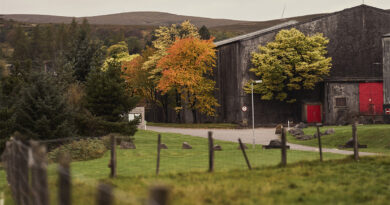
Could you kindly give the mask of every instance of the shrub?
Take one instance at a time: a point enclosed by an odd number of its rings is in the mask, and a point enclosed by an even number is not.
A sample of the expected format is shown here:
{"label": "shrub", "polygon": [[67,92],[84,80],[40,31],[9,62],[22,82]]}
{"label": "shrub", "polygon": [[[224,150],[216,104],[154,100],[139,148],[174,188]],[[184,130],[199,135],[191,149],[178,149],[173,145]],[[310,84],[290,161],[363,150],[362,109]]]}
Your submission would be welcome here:
{"label": "shrub", "polygon": [[81,161],[95,159],[102,157],[107,150],[107,149],[102,140],[98,139],[83,139],[78,141],[74,141],[68,144],[63,145],[55,149],[48,153],[48,155],[49,161],[53,162],[57,162],[58,161],[58,157],[62,153],[68,153],[73,161]]}

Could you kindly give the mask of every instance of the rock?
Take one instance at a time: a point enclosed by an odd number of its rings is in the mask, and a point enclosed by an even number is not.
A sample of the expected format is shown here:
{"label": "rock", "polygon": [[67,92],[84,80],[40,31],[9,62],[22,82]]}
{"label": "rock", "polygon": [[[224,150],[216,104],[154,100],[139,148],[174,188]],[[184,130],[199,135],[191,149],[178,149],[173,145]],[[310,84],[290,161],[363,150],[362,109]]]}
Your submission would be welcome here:
{"label": "rock", "polygon": [[296,136],[300,135],[304,135],[304,133],[302,129],[298,128],[293,128],[288,131],[291,135]]}
{"label": "rock", "polygon": [[182,147],[182,149],[192,149],[192,146],[187,143],[189,142],[183,142]]}
{"label": "rock", "polygon": [[[313,136],[313,138],[317,138],[318,136],[317,135],[317,131]],[[320,131],[320,136],[323,136],[324,134],[325,133],[321,133]]]}
{"label": "rock", "polygon": [[166,145],[162,143],[161,145],[160,143],[160,149],[168,149],[167,145]]}
{"label": "rock", "polygon": [[278,124],[276,127],[275,134],[282,134],[282,130],[283,126],[282,124]]}
{"label": "rock", "polygon": [[120,149],[136,149],[135,143],[134,145],[132,142],[130,142],[124,141],[122,140],[120,144]]}
{"label": "rock", "polygon": [[[354,146],[353,142],[353,138],[352,138],[348,140],[345,145],[341,145],[338,147],[343,148],[353,148]],[[358,142],[358,148],[367,148],[367,145],[360,145]]]}
{"label": "rock", "polygon": [[222,151],[222,147],[220,145],[216,144],[214,147],[214,151]]}
{"label": "rock", "polygon": [[307,128],[308,127],[305,123],[301,122],[295,126],[295,128],[304,129],[302,128]]}
{"label": "rock", "polygon": [[309,135],[302,135],[294,137],[299,140],[304,140],[302,141],[306,140],[310,140],[314,138],[313,136]]}
{"label": "rock", "polygon": [[327,129],[324,133],[324,135],[328,135],[336,133],[335,132],[335,131],[332,127],[331,129]]}
{"label": "rock", "polygon": [[[273,139],[275,140],[271,140],[269,144],[270,145],[264,145],[262,146],[264,150],[265,149],[271,149],[282,148],[282,144],[280,140],[278,139]],[[287,145],[286,146],[288,150],[291,147]]]}
{"label": "rock", "polygon": [[[243,143],[243,147],[244,149],[248,149],[247,145]],[[237,149],[240,150],[241,148],[239,144]]]}

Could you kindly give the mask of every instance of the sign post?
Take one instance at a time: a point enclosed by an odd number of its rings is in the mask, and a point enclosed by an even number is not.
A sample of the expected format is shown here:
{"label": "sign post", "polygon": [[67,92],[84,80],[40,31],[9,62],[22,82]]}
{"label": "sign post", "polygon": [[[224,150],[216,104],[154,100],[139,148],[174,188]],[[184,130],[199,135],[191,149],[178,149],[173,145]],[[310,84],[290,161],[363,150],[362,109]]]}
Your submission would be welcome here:
{"label": "sign post", "polygon": [[251,92],[252,108],[252,127],[253,143],[253,149],[255,149],[255,138],[254,123],[255,125],[254,120],[254,90],[253,92],[254,83],[262,83],[262,80],[257,80],[253,82],[252,80],[251,87]]}

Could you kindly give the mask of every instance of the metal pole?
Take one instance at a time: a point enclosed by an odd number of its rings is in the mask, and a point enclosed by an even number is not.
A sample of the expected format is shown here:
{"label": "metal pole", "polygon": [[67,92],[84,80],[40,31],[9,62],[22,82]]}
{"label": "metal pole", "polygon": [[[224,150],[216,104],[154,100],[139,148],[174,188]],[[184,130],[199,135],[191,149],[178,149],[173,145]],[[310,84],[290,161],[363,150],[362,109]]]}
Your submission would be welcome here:
{"label": "metal pole", "polygon": [[252,102],[252,127],[253,143],[253,149],[255,149],[255,138],[254,123],[254,96],[253,85],[253,81],[251,84],[251,96],[252,100],[251,98]]}

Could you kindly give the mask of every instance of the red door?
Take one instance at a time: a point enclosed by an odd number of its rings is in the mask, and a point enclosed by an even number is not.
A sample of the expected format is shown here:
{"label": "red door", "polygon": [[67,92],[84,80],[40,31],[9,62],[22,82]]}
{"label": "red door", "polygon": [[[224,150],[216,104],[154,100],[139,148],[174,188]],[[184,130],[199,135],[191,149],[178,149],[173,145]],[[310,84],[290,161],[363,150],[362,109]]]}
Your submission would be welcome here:
{"label": "red door", "polygon": [[321,116],[321,105],[309,105],[308,103],[307,108],[307,123],[320,123],[322,121]]}
{"label": "red door", "polygon": [[382,114],[383,100],[383,83],[360,83],[359,86],[359,95],[360,113],[368,115],[378,115]]}

